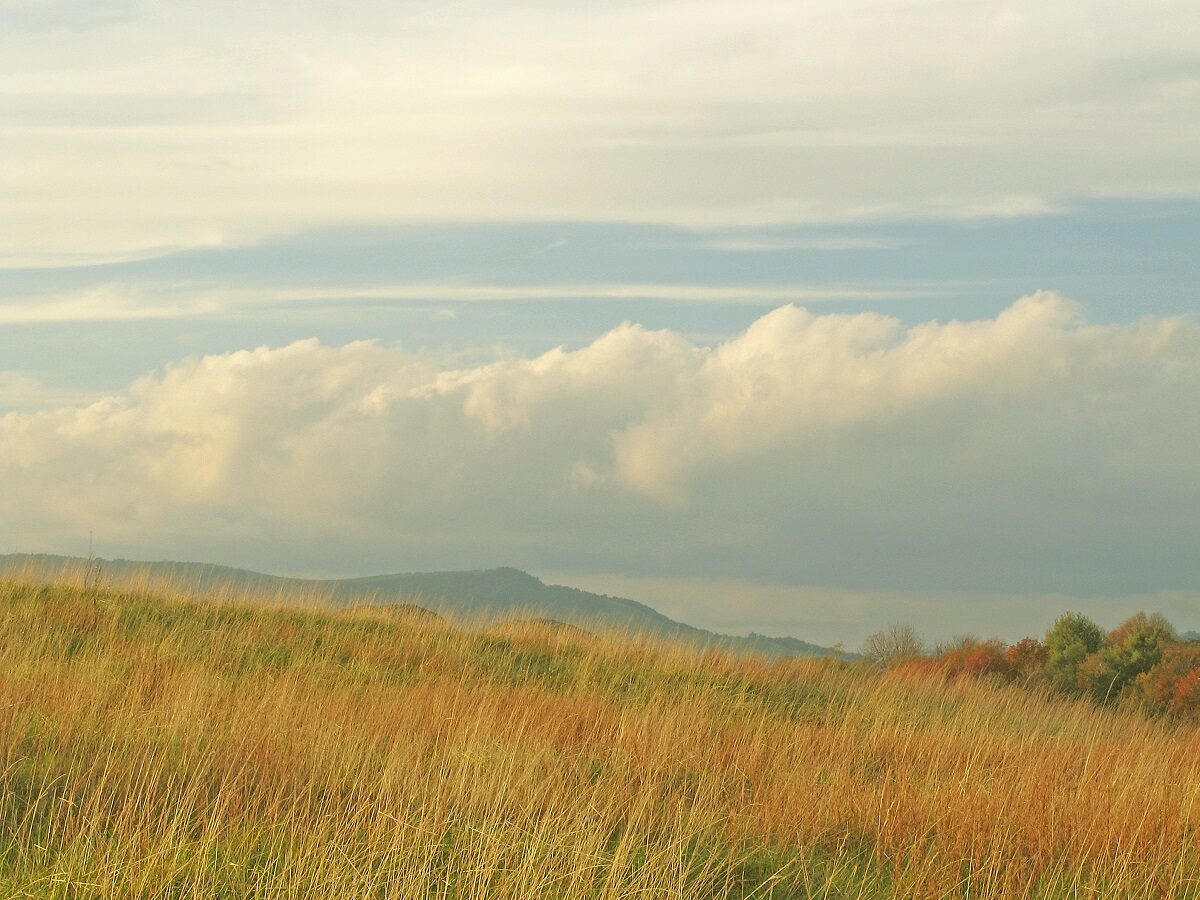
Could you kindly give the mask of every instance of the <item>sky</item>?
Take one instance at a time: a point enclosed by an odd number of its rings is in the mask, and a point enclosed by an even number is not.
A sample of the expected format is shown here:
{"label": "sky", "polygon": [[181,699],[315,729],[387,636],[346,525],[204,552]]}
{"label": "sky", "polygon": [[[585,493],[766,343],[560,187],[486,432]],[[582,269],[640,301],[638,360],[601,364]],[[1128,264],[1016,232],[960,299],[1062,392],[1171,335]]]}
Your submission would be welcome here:
{"label": "sky", "polygon": [[1184,628],[1200,628],[1200,8],[1193,2],[760,2],[268,3],[0,0],[0,549],[81,553],[93,531],[100,555],[203,560],[290,574],[332,575],[513,565],[564,583],[634,597],[689,623],[855,645],[882,623],[909,621],[936,638],[969,631],[1018,638],[1077,608],[1111,625],[1137,608],[1160,609]]}

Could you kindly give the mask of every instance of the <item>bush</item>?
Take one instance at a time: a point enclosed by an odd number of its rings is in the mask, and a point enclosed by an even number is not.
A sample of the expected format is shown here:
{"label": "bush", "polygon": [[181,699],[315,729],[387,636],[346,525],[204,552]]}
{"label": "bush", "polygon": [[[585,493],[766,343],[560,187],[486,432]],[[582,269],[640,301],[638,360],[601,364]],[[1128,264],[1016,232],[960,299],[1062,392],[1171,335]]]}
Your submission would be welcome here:
{"label": "bush", "polygon": [[1048,658],[1048,652],[1044,644],[1033,638],[1027,637],[1010,646],[1005,653],[1005,661],[1010,677],[1024,683],[1032,683],[1045,677]]}
{"label": "bush", "polygon": [[932,677],[945,678],[947,674],[940,658],[932,656],[921,656],[906,660],[890,668],[888,674],[901,677],[927,678]]}
{"label": "bush", "polygon": [[1159,664],[1150,670],[1138,676],[1135,683],[1135,693],[1138,701],[1147,711],[1157,714],[1173,713],[1183,715],[1195,715],[1200,712],[1200,645],[1191,643],[1175,643],[1165,647]]}
{"label": "bush", "polygon": [[940,665],[949,677],[969,676],[978,677],[994,675],[1008,678],[1010,667],[1005,657],[1007,646],[996,638],[984,641],[971,637],[961,639],[953,646],[944,651],[939,658]]}
{"label": "bush", "polygon": [[1006,678],[1010,676],[1011,668],[1005,657],[1007,646],[997,639],[983,640],[969,636],[956,639],[953,643],[936,647],[934,655],[910,658],[891,668],[898,675],[923,677],[940,676],[946,679],[993,676]]}

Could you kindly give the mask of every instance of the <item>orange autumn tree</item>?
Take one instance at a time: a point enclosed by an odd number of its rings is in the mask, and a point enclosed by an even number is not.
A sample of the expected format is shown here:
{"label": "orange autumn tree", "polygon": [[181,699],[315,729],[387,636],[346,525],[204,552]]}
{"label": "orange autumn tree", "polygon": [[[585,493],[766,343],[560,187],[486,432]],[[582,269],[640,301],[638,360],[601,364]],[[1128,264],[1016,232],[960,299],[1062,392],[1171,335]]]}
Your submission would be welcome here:
{"label": "orange autumn tree", "polygon": [[1024,683],[1031,683],[1044,678],[1049,653],[1043,643],[1032,637],[1026,637],[1011,645],[1004,654],[1009,676]]}
{"label": "orange autumn tree", "polygon": [[1138,676],[1134,688],[1136,700],[1148,711],[1154,714],[1173,713],[1183,715],[1194,715],[1200,712],[1200,644],[1189,642],[1169,645],[1164,650],[1160,662],[1150,670]]}

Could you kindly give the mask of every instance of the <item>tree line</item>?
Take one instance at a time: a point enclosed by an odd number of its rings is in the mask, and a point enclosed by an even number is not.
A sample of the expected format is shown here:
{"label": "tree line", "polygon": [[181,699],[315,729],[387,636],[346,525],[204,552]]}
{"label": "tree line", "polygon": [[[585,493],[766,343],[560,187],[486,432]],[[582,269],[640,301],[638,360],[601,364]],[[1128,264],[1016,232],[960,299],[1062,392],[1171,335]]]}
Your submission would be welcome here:
{"label": "tree line", "polygon": [[1069,696],[1089,698],[1099,704],[1136,707],[1150,714],[1200,717],[1200,640],[1181,637],[1164,615],[1139,612],[1108,632],[1084,615],[1072,612],[1060,616],[1041,640],[1030,636],[1010,645],[998,639],[963,637],[929,648],[910,625],[894,625],[867,638],[861,654],[875,667],[899,674],[939,676],[947,679],[974,677],[1043,687]]}

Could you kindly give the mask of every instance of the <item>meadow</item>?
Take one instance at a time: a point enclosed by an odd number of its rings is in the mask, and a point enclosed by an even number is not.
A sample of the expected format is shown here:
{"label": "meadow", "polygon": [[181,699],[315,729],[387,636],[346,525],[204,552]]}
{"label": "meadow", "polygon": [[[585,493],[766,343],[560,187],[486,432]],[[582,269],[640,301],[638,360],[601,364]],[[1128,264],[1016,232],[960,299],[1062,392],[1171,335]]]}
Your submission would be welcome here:
{"label": "meadow", "polygon": [[1200,732],[1195,725],[995,681],[881,673],[864,664],[828,659],[764,660],[533,621],[502,626],[451,622],[409,608],[333,610],[305,600],[192,597],[183,591],[118,589],[0,582],[0,896],[47,898],[685,898],[1200,897]]}

